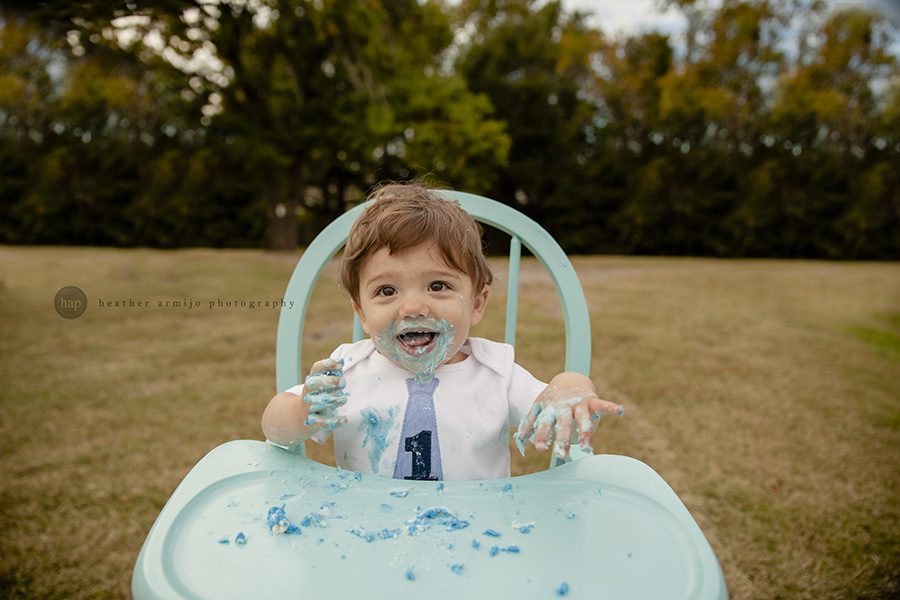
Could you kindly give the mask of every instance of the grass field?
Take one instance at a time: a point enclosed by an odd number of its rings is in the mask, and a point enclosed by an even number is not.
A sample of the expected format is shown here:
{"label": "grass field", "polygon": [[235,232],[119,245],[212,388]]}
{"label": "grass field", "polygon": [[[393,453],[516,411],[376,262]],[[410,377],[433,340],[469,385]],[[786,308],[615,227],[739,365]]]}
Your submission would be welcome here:
{"label": "grass field", "polygon": [[[732,598],[884,598],[900,595],[900,270],[899,264],[579,257],[573,260],[590,301],[594,345],[592,375],[605,396],[627,405],[624,418],[603,420],[594,441],[597,452],[631,455],[649,463],[673,486],[705,532],[720,560]],[[5,597],[95,598],[127,596],[135,557],[159,510],[189,468],[218,443],[237,438],[261,438],[259,418],[274,389],[274,353],[277,312],[269,308],[227,307],[226,302],[279,300],[298,255],[226,250],[179,251],[1,247],[0,252],[0,468],[0,593]],[[531,259],[523,264],[518,361],[544,379],[561,369],[561,315],[548,278]],[[304,344],[304,368],[350,336],[349,310],[331,267],[315,293]],[[82,287],[91,303],[82,318],[64,321],[51,308],[56,291],[67,284]],[[474,334],[501,338],[504,278],[499,275],[489,314]],[[514,462],[514,475],[541,469],[548,458],[530,449],[525,460]],[[150,301],[150,307],[99,307],[99,301]],[[312,456],[330,463],[330,447],[311,448]],[[175,300],[197,302],[193,308],[171,306]]]}

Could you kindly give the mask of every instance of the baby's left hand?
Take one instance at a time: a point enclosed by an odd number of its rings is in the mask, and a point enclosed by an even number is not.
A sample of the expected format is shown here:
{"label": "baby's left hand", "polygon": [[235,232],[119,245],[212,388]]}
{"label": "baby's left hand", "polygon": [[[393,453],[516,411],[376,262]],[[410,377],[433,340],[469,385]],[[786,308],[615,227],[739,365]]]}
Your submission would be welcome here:
{"label": "baby's left hand", "polygon": [[535,400],[529,412],[521,421],[514,437],[518,450],[524,455],[526,439],[530,439],[536,448],[541,451],[546,450],[555,438],[557,442],[557,455],[561,458],[566,458],[569,453],[570,445],[577,440],[580,446],[586,449],[591,447],[591,438],[601,415],[624,415],[624,406],[598,398],[591,380],[577,373],[562,373],[553,378],[548,386]]}

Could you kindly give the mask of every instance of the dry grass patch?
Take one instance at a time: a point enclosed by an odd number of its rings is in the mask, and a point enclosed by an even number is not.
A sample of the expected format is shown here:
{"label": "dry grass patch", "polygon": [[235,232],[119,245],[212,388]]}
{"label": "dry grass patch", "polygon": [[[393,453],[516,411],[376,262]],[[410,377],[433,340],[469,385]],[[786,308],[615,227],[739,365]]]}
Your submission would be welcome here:
{"label": "dry grass patch", "polygon": [[[900,593],[898,482],[900,443],[900,267],[896,264],[580,257],[573,259],[590,302],[594,345],[592,372],[604,395],[627,404],[625,418],[604,420],[594,440],[597,450],[639,457],[660,472],[680,495],[714,545],[733,598],[803,598],[888,597]],[[0,589],[9,597],[116,597],[128,595],[131,569],[143,539],[166,499],[190,467],[217,444],[236,438],[260,438],[259,416],[273,392],[276,310],[210,306],[208,302],[279,300],[298,255],[232,250],[175,251],[0,247],[0,390],[3,485],[0,491]],[[544,379],[562,369],[562,318],[549,279],[533,260],[524,260],[517,351],[520,362]],[[350,310],[331,264],[314,294],[304,344],[304,369],[350,335]],[[55,291],[69,283],[82,287],[92,303],[83,317],[67,322],[52,312]],[[474,334],[502,340],[505,281],[503,261],[493,261],[498,276],[487,317]],[[549,457],[532,451],[512,465],[516,475],[543,468]],[[150,308],[98,308],[97,300],[149,300]],[[333,464],[330,446],[309,445],[312,457]],[[193,308],[157,306],[186,300],[198,302]]]}

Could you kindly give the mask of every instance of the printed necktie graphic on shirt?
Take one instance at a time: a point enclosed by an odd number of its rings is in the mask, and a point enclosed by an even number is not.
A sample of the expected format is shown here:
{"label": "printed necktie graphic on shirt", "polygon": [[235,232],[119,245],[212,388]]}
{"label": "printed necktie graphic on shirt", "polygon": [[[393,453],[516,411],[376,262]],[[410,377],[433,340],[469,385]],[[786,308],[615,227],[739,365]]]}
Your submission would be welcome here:
{"label": "printed necktie graphic on shirt", "polygon": [[436,377],[425,383],[418,383],[413,377],[406,381],[409,396],[402,427],[396,464],[393,477],[397,479],[424,480],[443,480],[441,459],[433,397],[439,381]]}

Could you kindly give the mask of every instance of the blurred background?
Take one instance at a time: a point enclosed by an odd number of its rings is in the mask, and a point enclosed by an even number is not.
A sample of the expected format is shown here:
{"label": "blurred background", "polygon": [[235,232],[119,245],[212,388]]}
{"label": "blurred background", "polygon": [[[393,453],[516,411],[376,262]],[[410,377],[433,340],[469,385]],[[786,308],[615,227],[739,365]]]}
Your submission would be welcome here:
{"label": "blurred background", "polygon": [[898,4],[889,0],[718,0],[567,1],[493,0],[430,1],[149,0],[5,2],[0,10],[0,243],[177,247],[191,246],[292,248],[309,242],[317,231],[383,180],[426,179],[429,183],[484,194],[515,206],[543,224],[569,253],[595,253],[889,259],[900,258],[900,98]]}
{"label": "blurred background", "polygon": [[[900,3],[895,0],[564,0],[309,0],[59,0],[0,3],[0,492],[0,598],[127,598],[137,553],[167,498],[201,456],[230,439],[261,439],[260,417],[274,390],[276,311],[260,304],[280,299],[302,249],[327,222],[358,202],[380,181],[413,179],[495,197],[540,221],[570,254],[590,304],[592,339],[591,375],[602,395],[627,406],[627,417],[603,420],[593,440],[596,452],[632,456],[652,466],[677,492],[715,549],[732,598],[899,598],[900,587]],[[545,381],[563,368],[563,320],[552,282],[535,258],[522,259],[516,360]],[[315,290],[304,331],[302,371],[350,337],[351,312],[332,260]],[[473,334],[501,340],[507,258],[489,257],[497,278],[487,316]],[[65,320],[54,309],[54,295],[76,284],[88,299],[83,317]],[[511,462],[514,476],[545,469],[548,457],[532,449]],[[332,444],[308,444],[311,458],[334,465]]]}

